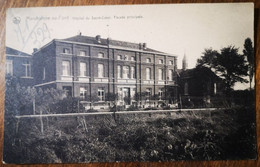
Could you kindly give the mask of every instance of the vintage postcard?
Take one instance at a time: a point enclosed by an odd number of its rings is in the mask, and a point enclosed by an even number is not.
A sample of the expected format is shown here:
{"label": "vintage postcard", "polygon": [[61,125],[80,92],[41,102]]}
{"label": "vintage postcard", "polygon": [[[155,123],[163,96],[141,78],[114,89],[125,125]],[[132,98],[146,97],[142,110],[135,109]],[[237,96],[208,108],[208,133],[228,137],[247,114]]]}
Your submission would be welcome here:
{"label": "vintage postcard", "polygon": [[217,4],[184,4],[133,5],[64,7],[13,8],[7,9],[6,24],[6,45],[4,143],[3,162],[20,164],[43,163],[72,163],[153,161],[255,159],[256,155],[255,86],[254,40],[254,3],[219,3]]}

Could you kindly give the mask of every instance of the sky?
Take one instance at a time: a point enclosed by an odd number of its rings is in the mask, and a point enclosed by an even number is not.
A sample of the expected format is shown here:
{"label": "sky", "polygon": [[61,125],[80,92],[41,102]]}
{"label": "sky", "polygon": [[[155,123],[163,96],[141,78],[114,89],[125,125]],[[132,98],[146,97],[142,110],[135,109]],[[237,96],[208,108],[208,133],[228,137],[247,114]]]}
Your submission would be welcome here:
{"label": "sky", "polygon": [[[31,54],[34,48],[39,48],[51,41],[53,39],[62,39],[77,35],[80,31],[84,36],[92,36],[101,35],[102,38],[108,38],[137,43],[147,43],[147,47],[160,51],[176,55],[178,56],[178,68],[182,67],[182,59],[185,53],[188,61],[188,68],[195,68],[197,59],[201,57],[203,52],[207,48],[211,48],[217,50],[232,45],[238,47],[241,54],[243,49],[244,40],[249,37],[253,40],[254,33],[253,26],[254,7],[252,3],[219,3],[217,4],[177,4],[141,5],[94,6],[70,7],[26,8],[12,8],[7,10],[6,29],[6,46],[8,46]],[[242,84],[238,84],[237,89],[243,89],[248,87],[248,85]]]}

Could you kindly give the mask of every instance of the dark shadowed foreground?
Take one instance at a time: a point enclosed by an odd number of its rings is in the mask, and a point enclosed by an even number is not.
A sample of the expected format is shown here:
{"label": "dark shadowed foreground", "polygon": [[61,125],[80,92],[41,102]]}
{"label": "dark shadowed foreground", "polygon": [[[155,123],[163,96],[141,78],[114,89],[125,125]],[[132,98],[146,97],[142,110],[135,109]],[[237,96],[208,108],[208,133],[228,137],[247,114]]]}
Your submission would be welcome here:
{"label": "dark shadowed foreground", "polygon": [[254,159],[256,150],[255,127],[255,114],[253,108],[238,108],[234,109],[230,109],[211,111],[181,111],[173,113],[151,114],[134,114],[86,116],[62,117],[53,117],[43,118],[44,130],[41,134],[40,118],[22,118],[18,121],[12,117],[5,116],[4,156],[5,163],[51,163],[86,162],[103,162],[126,161],[164,161],[187,160],[249,159]]}

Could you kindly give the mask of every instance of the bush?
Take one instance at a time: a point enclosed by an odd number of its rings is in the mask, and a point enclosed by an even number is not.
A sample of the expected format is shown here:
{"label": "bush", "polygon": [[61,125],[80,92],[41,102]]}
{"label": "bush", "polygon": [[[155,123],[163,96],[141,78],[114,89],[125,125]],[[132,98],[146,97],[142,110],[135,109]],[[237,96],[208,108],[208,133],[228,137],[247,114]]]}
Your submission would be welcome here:
{"label": "bush", "polygon": [[169,106],[163,106],[163,110],[170,110],[172,108]]}
{"label": "bush", "polygon": [[158,108],[154,107],[148,107],[143,110],[158,110]]}
{"label": "bush", "polygon": [[94,109],[93,109],[89,109],[85,112],[90,113],[94,113],[99,111]]}
{"label": "bush", "polygon": [[131,106],[130,105],[128,109],[127,107],[127,111],[136,111],[140,109],[136,106],[132,105]]}

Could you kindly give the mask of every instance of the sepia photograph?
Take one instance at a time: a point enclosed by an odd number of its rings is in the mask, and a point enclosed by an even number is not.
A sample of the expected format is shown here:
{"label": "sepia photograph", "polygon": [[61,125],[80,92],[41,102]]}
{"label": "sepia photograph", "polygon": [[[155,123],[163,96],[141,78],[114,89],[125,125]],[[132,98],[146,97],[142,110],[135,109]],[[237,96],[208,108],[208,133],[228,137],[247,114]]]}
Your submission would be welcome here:
{"label": "sepia photograph", "polygon": [[6,16],[5,97],[4,122],[3,163],[10,164],[82,163],[101,162],[147,162],[205,160],[239,160],[256,159],[257,155],[256,134],[254,32],[254,3],[217,3],[205,4],[196,4],[119,5],[62,7],[8,8]]}

